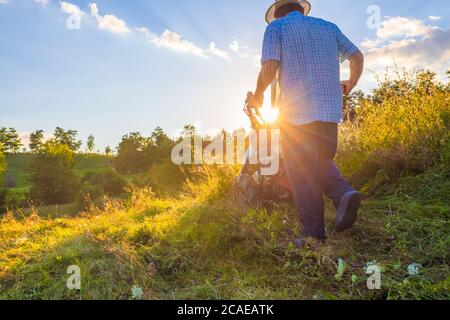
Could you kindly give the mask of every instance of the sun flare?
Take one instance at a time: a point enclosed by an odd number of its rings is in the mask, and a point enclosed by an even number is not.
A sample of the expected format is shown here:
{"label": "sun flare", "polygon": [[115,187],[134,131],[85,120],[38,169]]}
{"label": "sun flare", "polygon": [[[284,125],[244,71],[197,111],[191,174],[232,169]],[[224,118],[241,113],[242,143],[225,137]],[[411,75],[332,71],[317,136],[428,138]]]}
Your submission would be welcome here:
{"label": "sun flare", "polygon": [[273,123],[277,121],[279,116],[279,109],[270,105],[270,103],[264,103],[264,104],[260,110],[260,113],[264,121],[268,123]]}

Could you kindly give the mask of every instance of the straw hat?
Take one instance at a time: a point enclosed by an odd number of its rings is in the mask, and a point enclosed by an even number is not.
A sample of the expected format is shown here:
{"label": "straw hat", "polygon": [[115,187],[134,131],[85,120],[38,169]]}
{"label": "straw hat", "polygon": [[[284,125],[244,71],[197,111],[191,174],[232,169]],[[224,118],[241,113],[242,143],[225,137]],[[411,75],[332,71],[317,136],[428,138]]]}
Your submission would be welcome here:
{"label": "straw hat", "polygon": [[275,13],[277,9],[283,6],[290,4],[295,4],[297,3],[301,5],[304,9],[304,14],[305,16],[309,14],[311,10],[311,4],[309,1],[305,0],[276,0],[274,4],[269,8],[266,14],[266,20],[269,24],[270,23],[275,20]]}

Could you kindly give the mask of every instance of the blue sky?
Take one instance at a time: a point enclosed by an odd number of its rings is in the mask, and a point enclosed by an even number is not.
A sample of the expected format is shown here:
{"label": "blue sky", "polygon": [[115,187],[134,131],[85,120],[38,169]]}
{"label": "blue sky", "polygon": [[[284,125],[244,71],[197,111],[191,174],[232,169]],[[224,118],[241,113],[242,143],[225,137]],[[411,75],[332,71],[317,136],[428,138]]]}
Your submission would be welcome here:
{"label": "blue sky", "polygon": [[[78,130],[83,141],[90,134],[94,134],[99,149],[107,145],[116,146],[122,135],[134,130],[148,135],[158,125],[171,134],[188,123],[202,124],[204,130],[231,129],[248,126],[241,110],[246,91],[253,89],[258,71],[257,62],[265,27],[264,14],[272,0],[192,0],[178,1],[156,0],[93,0],[89,1],[71,0],[64,2],[53,0],[0,0],[0,126],[14,126],[26,139],[27,133],[40,128],[50,134],[57,125]],[[394,60],[401,68],[429,68],[443,76],[450,63],[450,7],[447,0],[418,1],[414,0],[390,1],[313,0],[312,16],[320,17],[336,23],[367,55],[367,68],[374,72],[381,72]],[[369,5],[377,5],[381,11],[381,24],[376,30],[367,27]],[[373,76],[367,71],[359,87],[367,91],[374,86]],[[67,29],[67,19],[81,16],[79,29]],[[342,71],[344,78],[348,68],[343,64]]]}

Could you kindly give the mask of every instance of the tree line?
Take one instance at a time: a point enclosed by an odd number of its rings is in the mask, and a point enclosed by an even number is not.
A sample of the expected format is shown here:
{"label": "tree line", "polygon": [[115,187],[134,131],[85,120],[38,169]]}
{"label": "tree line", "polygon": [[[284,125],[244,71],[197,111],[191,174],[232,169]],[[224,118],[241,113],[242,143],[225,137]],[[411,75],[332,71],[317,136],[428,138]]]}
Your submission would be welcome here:
{"label": "tree line", "polygon": [[[57,126],[50,139],[45,140],[45,131],[37,130],[31,133],[29,137],[29,147],[31,158],[28,174],[29,191],[26,195],[25,201],[31,201],[36,205],[62,204],[75,202],[81,207],[85,206],[100,199],[105,195],[114,197],[121,196],[129,184],[122,175],[131,175],[150,170],[152,167],[159,166],[156,170],[161,172],[161,177],[165,176],[166,181],[160,184],[161,188],[165,185],[180,184],[185,175],[180,168],[172,164],[170,160],[172,148],[180,141],[171,139],[159,126],[147,137],[138,132],[134,132],[124,135],[116,150],[116,155],[111,158],[112,168],[99,172],[89,172],[80,177],[75,171],[76,157],[83,143],[77,138],[78,132],[74,130],[66,130]],[[4,179],[7,166],[4,155],[18,153],[22,145],[16,130],[12,128],[2,128],[0,138],[0,186],[0,207],[19,205],[26,206],[23,202],[19,204],[12,194],[8,193],[8,189]],[[149,186],[158,188],[151,179],[138,177],[134,183],[139,186]],[[86,146],[89,153],[95,152],[95,137],[91,135],[87,139]],[[186,134],[193,134],[196,129],[192,126],[185,126]],[[105,154],[110,157],[113,153],[110,147],[105,147]]]}

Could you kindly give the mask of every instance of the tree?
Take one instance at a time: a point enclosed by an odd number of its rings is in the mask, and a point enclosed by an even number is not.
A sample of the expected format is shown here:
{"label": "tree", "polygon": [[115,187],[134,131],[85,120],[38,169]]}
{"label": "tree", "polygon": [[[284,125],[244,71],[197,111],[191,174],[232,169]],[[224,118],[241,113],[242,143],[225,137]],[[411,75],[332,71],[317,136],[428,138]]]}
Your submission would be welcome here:
{"label": "tree", "polygon": [[112,150],[111,147],[107,146],[106,146],[104,151],[105,155],[110,156],[112,154]]}
{"label": "tree", "polygon": [[153,164],[159,163],[166,159],[170,158],[172,150],[175,144],[166,134],[159,126],[153,132],[151,136],[151,143],[148,144],[147,149],[147,160]]}
{"label": "tree", "polygon": [[44,144],[43,148],[34,155],[30,167],[30,176],[29,180],[31,185],[30,198],[39,203],[44,205],[53,204],[60,204],[69,203],[73,201],[79,189],[79,179],[74,170],[75,163],[73,150],[67,144],[60,144],[52,139]]}
{"label": "tree", "polygon": [[54,132],[54,141],[59,144],[68,146],[70,150],[74,151],[75,152],[79,150],[82,144],[81,140],[76,140],[77,135],[79,131],[73,130],[67,130],[67,131],[59,127],[57,127]]}
{"label": "tree", "polygon": [[93,135],[91,133],[87,139],[87,149],[89,153],[93,153],[93,152],[95,148],[95,139]]}
{"label": "tree", "polygon": [[450,70],[447,70],[446,73],[447,77],[450,78]]}
{"label": "tree", "polygon": [[144,149],[148,147],[149,140],[141,135],[139,132],[134,132],[129,134],[122,137],[122,140],[118,147],[118,154],[113,163],[115,169],[119,172],[125,174],[132,173],[136,173],[144,170],[148,168],[149,166],[146,160]]}
{"label": "tree", "polygon": [[15,128],[6,128],[4,127],[0,129],[0,143],[3,145],[2,150],[5,153],[17,153],[22,145],[21,140]]}
{"label": "tree", "polygon": [[36,152],[40,150],[43,147],[44,143],[44,131],[42,130],[36,130],[35,132],[31,133],[29,138],[30,142],[29,143],[29,147],[32,152]]}
{"label": "tree", "polygon": [[357,107],[361,105],[361,103],[365,98],[364,92],[360,90],[351,93],[347,96],[344,99],[344,106],[343,110],[344,114],[344,119],[345,121],[349,121],[351,122],[355,120],[357,115],[356,112]]}
{"label": "tree", "polygon": [[194,137],[196,135],[196,131],[197,131],[194,125],[189,124],[184,127],[182,134],[183,137]]}

